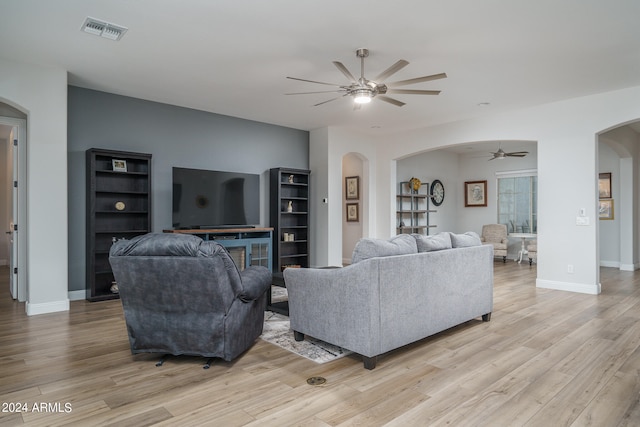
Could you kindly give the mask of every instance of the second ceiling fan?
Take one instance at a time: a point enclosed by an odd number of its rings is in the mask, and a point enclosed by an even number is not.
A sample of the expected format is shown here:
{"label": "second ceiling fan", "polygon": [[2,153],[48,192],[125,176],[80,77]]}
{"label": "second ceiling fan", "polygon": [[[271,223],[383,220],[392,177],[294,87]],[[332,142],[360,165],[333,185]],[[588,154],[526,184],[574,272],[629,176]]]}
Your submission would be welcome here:
{"label": "second ceiling fan", "polygon": [[497,152],[492,152],[490,153],[494,156],[488,160],[503,159],[507,157],[525,157],[528,153],[528,151],[509,152],[505,152],[500,146]]}
{"label": "second ceiling fan", "polygon": [[433,90],[395,89],[397,87],[440,79],[447,77],[445,73],[436,74],[388,83],[384,81],[410,63],[405,60],[400,60],[378,75],[369,81],[364,75],[364,60],[369,54],[368,49],[361,48],[356,51],[356,56],[361,60],[361,76],[357,80],[350,71],[339,61],[333,61],[333,63],[349,80],[351,84],[345,85],[316,81],[293,77],[286,77],[289,79],[337,87],[337,89],[325,91],[289,93],[285,95],[315,94],[322,93],[338,93],[342,95],[313,105],[318,106],[346,96],[352,96],[357,106],[370,102],[374,97],[383,101],[400,107],[406,104],[385,94],[393,94],[430,95],[438,95],[441,91]]}

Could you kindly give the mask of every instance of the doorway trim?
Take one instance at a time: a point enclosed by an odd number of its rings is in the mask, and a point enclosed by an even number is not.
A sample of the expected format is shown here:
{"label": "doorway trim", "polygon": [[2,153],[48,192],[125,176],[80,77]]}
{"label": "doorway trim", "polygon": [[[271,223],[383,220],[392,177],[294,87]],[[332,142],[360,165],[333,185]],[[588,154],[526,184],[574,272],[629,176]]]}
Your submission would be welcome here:
{"label": "doorway trim", "polygon": [[[27,287],[28,279],[27,275],[28,271],[27,266],[28,264],[26,246],[28,232],[27,219],[27,135],[27,120],[23,119],[0,116],[0,124],[10,126],[17,129],[17,139],[18,143],[17,147],[18,163],[18,215],[17,222],[18,226],[17,241],[18,261],[17,266],[18,270],[17,279],[18,301],[23,302],[27,301],[28,297],[28,289]],[[9,143],[14,144],[10,140]]]}

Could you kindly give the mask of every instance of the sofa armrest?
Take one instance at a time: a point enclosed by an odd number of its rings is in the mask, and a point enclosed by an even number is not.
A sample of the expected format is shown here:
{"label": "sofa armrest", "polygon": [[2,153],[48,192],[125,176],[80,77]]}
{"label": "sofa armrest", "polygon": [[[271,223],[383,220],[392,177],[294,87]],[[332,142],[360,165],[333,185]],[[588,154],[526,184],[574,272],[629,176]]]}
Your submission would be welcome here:
{"label": "sofa armrest", "polygon": [[240,272],[243,289],[239,297],[244,302],[249,302],[260,298],[271,285],[272,279],[272,275],[268,268],[261,266],[250,266]]}
{"label": "sofa armrest", "polygon": [[346,267],[333,269],[285,269],[283,274],[288,292],[290,325],[293,330],[356,352],[366,356],[373,356],[379,354],[379,298],[378,267],[379,259],[373,258]]}

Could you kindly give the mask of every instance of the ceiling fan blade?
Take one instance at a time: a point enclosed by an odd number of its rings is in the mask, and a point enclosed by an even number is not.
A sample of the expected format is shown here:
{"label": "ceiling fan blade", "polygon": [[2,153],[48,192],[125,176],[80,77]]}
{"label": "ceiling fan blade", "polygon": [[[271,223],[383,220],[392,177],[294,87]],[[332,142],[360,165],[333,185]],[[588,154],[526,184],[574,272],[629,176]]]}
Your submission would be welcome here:
{"label": "ceiling fan blade", "polygon": [[399,107],[401,107],[406,104],[393,98],[388,97],[383,95],[379,95],[375,97],[380,100],[395,105]]}
{"label": "ceiling fan blade", "polygon": [[387,93],[402,94],[407,94],[428,95],[436,95],[440,94],[441,91],[437,90],[414,90],[394,89],[387,89]]}
{"label": "ceiling fan blade", "polygon": [[320,91],[307,92],[287,93],[284,94],[286,95],[304,95],[309,94],[328,93],[339,93],[343,91],[342,89],[338,90]]}
{"label": "ceiling fan blade", "polygon": [[527,152],[512,152],[508,153],[505,153],[506,156],[517,157],[523,157],[527,155],[529,153]]}
{"label": "ceiling fan blade", "polygon": [[342,96],[330,99],[316,104],[313,105],[315,106],[319,106],[335,100],[338,99],[339,99],[346,95],[342,95]]}
{"label": "ceiling fan blade", "polygon": [[429,81],[446,78],[446,73],[442,73],[433,75],[426,76],[405,80],[395,82],[386,84],[388,86],[401,86]]}
{"label": "ceiling fan blade", "polygon": [[286,77],[286,78],[299,81],[314,83],[319,84],[334,86],[341,87],[343,86],[338,84],[333,83],[329,83],[317,81],[309,80],[300,78],[290,77]]}
{"label": "ceiling fan blade", "polygon": [[373,80],[377,82],[382,82],[392,75],[394,74],[409,64],[409,62],[405,60],[399,60],[394,64],[374,78]]}
{"label": "ceiling fan blade", "polygon": [[333,63],[348,79],[352,82],[356,82],[357,80],[342,63],[338,61],[333,61]]}

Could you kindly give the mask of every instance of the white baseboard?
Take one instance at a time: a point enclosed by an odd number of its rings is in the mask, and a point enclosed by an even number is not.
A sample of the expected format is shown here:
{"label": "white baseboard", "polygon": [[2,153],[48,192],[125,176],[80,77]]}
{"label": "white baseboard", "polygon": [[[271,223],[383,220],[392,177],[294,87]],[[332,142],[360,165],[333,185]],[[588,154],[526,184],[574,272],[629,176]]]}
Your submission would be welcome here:
{"label": "white baseboard", "polygon": [[77,290],[73,291],[69,291],[68,294],[68,298],[71,302],[72,301],[82,300],[86,298],[86,290]]}
{"label": "white baseboard", "polygon": [[623,271],[634,271],[640,269],[640,265],[638,264],[620,264],[619,268]]}
{"label": "white baseboard", "polygon": [[638,264],[623,264],[617,261],[611,261],[601,260],[600,262],[600,266],[603,267],[607,267],[618,268],[623,271],[634,271],[640,269],[640,265]]}
{"label": "white baseboard", "polygon": [[601,284],[594,285],[577,283],[566,282],[552,281],[540,279],[536,279],[536,287],[548,289],[552,289],[580,293],[597,295],[601,293]]}
{"label": "white baseboard", "polygon": [[600,260],[600,266],[602,267],[606,267],[619,268],[620,266],[620,262],[616,261],[614,261]]}
{"label": "white baseboard", "polygon": [[69,311],[69,300],[49,302],[45,303],[26,303],[26,312],[28,316],[43,314],[65,311]]}

